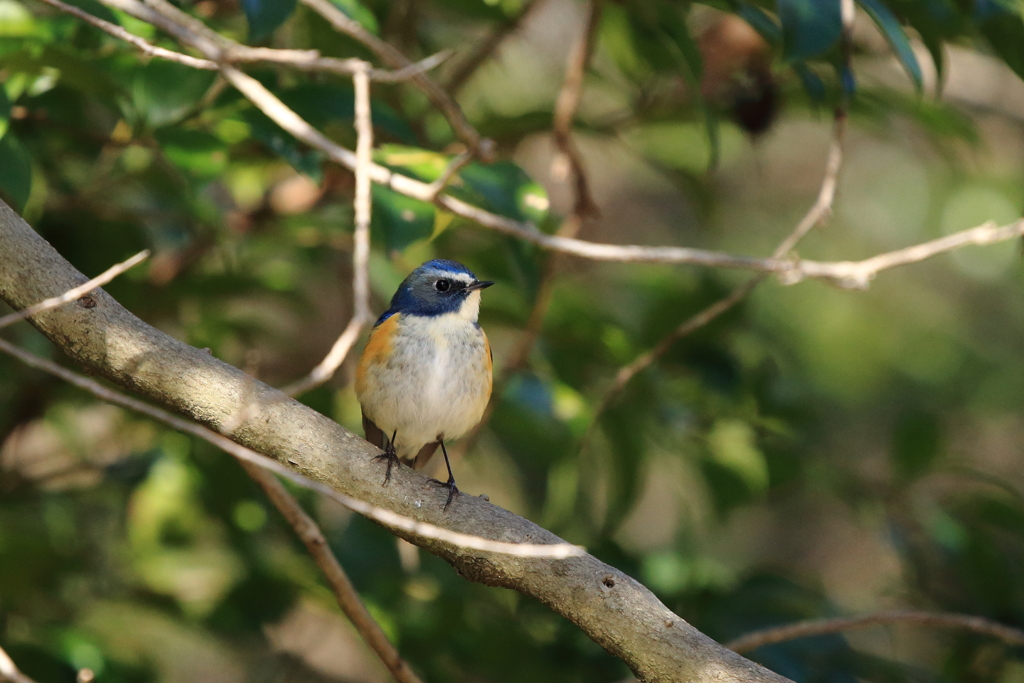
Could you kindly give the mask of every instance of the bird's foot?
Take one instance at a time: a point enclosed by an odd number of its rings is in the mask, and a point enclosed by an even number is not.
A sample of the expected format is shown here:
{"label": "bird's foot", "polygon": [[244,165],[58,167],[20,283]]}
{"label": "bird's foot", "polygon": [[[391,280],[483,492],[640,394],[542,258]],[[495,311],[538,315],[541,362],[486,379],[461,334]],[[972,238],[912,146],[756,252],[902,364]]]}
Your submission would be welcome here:
{"label": "bird's foot", "polygon": [[401,464],[394,447],[393,442],[389,442],[386,446],[382,454],[375,456],[375,460],[387,459],[387,466],[384,480],[382,485],[387,485],[390,481],[392,473],[392,468]]}
{"label": "bird's foot", "polygon": [[455,483],[454,478],[446,482],[439,481],[441,480],[431,478],[430,481],[438,485],[449,489],[449,491],[446,502],[443,509],[447,510],[450,506],[455,498],[460,492]]}

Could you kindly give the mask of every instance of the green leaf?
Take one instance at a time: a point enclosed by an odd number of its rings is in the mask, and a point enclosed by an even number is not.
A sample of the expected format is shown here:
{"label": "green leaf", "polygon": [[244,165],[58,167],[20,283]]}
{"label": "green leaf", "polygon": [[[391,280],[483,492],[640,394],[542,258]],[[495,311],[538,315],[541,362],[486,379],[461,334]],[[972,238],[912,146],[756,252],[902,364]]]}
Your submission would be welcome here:
{"label": "green leaf", "polygon": [[107,7],[96,0],[66,0],[67,4],[74,6],[98,18],[116,25],[121,23],[115,13]]}
{"label": "green leaf", "polygon": [[222,174],[227,167],[228,157],[227,147],[218,137],[204,131],[186,130],[167,128],[157,132],[155,136],[167,158],[174,164],[187,173],[203,179],[212,178]]}
{"label": "green leaf", "polygon": [[858,0],[858,2],[883,32],[897,56],[915,83],[915,87],[919,92],[922,87],[922,75],[920,66],[912,49],[903,27],[889,9],[879,0]]}
{"label": "green leaf", "polygon": [[322,166],[324,159],[323,154],[315,150],[304,150],[293,136],[282,129],[257,109],[247,109],[240,114],[240,118],[249,126],[252,137],[267,146],[271,151],[280,156],[299,172],[306,175],[319,184],[323,178]]}
{"label": "green leaf", "polygon": [[[344,86],[332,84],[306,84],[276,93],[286,104],[315,127],[322,128],[332,123],[344,122],[349,123],[354,120],[354,92],[351,86]],[[413,143],[417,137],[404,118],[386,103],[376,100],[371,103],[373,121],[375,129],[383,130],[402,142]]]}
{"label": "green leaf", "polygon": [[32,182],[32,172],[30,156],[21,143],[13,134],[9,133],[0,140],[0,196],[18,212],[23,210],[30,194]]}
{"label": "green leaf", "polygon": [[296,0],[240,0],[241,5],[249,26],[249,39],[253,42],[261,42],[290,17],[296,6]]}
{"label": "green leaf", "polygon": [[37,24],[31,13],[22,5],[14,0],[0,0],[0,37],[12,38],[33,36],[37,34]]}
{"label": "green leaf", "polygon": [[483,201],[474,202],[492,211],[518,220],[539,223],[547,216],[549,202],[545,191],[542,186],[527,175],[520,167],[509,161],[502,161],[487,165],[473,163],[462,170],[461,175],[468,189]]}
{"label": "green leaf", "polygon": [[730,419],[718,419],[707,436],[709,452],[713,460],[719,465],[730,470],[744,482],[752,493],[763,493],[768,490],[769,478],[767,463],[763,454],[757,447],[755,432],[749,424],[740,420]]}
{"label": "green leaf", "polygon": [[357,0],[331,0],[331,2],[347,16],[360,24],[367,30],[379,36],[380,29],[375,15],[364,5]]}
{"label": "green leaf", "polygon": [[133,84],[132,91],[134,104],[139,115],[149,127],[156,128],[175,122],[189,113],[211,85],[215,77],[213,73],[205,71],[199,71],[177,63],[161,60],[154,60],[137,71]]}
{"label": "green leaf", "polygon": [[995,0],[979,0],[975,5],[975,17],[981,32],[999,57],[1020,77],[1024,79],[1024,20],[1019,13],[1011,10],[1004,4]]}
{"label": "green leaf", "polygon": [[431,238],[435,224],[435,208],[432,204],[413,199],[380,185],[372,184],[373,211],[372,216],[372,229],[384,244],[387,252],[400,252],[415,241]]}
{"label": "green leaf", "polygon": [[11,110],[11,104],[4,88],[0,87],[0,139],[2,139],[8,130]]}
{"label": "green leaf", "polygon": [[777,0],[777,12],[782,25],[783,45],[783,57],[788,60],[807,59],[818,56],[830,49],[838,40],[841,34],[842,26],[840,10],[840,0]]}
{"label": "green leaf", "polygon": [[935,415],[921,411],[913,411],[900,417],[892,430],[892,455],[897,472],[905,478],[912,478],[927,473],[934,460],[941,454],[943,442],[941,423]]}

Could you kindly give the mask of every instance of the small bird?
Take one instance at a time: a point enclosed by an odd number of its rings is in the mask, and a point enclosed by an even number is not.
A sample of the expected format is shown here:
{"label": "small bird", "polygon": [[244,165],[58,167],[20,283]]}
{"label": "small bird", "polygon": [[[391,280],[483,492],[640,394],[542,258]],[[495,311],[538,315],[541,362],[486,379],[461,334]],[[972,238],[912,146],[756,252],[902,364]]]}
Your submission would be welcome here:
{"label": "small bird", "polygon": [[402,281],[387,310],[376,321],[357,368],[356,391],[362,410],[362,420],[366,439],[383,450],[388,463],[384,484],[389,482],[393,465],[400,461],[422,470],[440,445],[448,471],[446,510],[458,491],[444,442],[463,436],[481,420],[492,390],[492,356],[487,336],[477,322],[482,290],[495,283],[478,280],[474,273],[457,261],[439,259],[425,262]]}

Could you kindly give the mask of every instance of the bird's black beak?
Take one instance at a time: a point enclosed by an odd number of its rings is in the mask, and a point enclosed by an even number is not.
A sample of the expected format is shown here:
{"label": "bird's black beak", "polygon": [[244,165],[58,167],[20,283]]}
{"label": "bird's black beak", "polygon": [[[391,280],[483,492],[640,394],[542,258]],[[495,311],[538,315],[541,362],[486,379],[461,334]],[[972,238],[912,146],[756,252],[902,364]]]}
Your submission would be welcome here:
{"label": "bird's black beak", "polygon": [[476,281],[468,285],[464,288],[469,292],[481,290],[491,286],[496,283],[493,281]]}

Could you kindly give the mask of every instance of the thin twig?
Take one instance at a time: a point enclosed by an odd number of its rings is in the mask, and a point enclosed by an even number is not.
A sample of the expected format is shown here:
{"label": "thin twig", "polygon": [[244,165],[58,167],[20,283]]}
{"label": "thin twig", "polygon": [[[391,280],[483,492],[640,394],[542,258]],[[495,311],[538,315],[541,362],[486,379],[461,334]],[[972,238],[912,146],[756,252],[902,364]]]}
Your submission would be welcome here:
{"label": "thin twig", "polygon": [[364,640],[374,651],[399,683],[422,683],[388,638],[366,607],[347,574],[330,548],[318,525],[302,508],[296,500],[274,476],[254,464],[242,460],[241,465],[263,490],[267,496],[295,531],[320,569],[334,593],[340,607]]}
{"label": "thin twig", "polygon": [[572,139],[571,128],[581,100],[585,73],[591,59],[602,14],[601,0],[590,0],[587,5],[587,15],[582,34],[570,53],[563,81],[554,107],[552,133],[561,158],[565,159],[571,169],[575,195],[574,213],[586,218],[597,214],[597,207],[592,195],[580,155]]}
{"label": "thin twig", "polygon": [[811,620],[759,630],[745,635],[726,644],[727,647],[738,653],[750,652],[760,647],[806,637],[829,634],[881,625],[905,623],[942,628],[962,629],[996,638],[1014,646],[1024,646],[1024,631],[984,617],[951,613],[936,613],[921,611],[891,611],[856,617]]}
{"label": "thin twig", "polygon": [[[552,130],[553,138],[562,158],[567,160],[573,177],[574,202],[570,215],[565,218],[555,234],[560,237],[574,238],[587,220],[597,218],[599,211],[590,190],[585,168],[572,140],[571,133],[572,124],[581,99],[584,76],[593,52],[601,15],[601,0],[592,0],[588,3],[587,16],[582,33],[569,55],[563,80],[555,105]],[[455,451],[456,457],[462,457],[473,447],[488,423],[503,393],[502,388],[514,374],[526,366],[540,333],[553,297],[555,281],[560,264],[559,253],[550,253],[545,260],[533,306],[525,326],[496,383],[498,388],[479,422],[457,445]]]}
{"label": "thin twig", "polygon": [[37,683],[21,672],[6,652],[0,647],[0,682],[13,683]]}
{"label": "thin twig", "polygon": [[528,0],[518,14],[500,23],[492,29],[491,33],[479,43],[473,51],[457,65],[453,69],[452,74],[444,84],[445,89],[454,94],[458,93],[470,79],[480,66],[484,63],[493,55],[504,40],[517,31],[531,12],[540,5],[540,0]]}
{"label": "thin twig", "polygon": [[72,289],[57,297],[50,298],[23,310],[0,317],[0,329],[30,317],[45,310],[80,299],[97,288],[106,284],[122,273],[145,260],[150,254],[149,250],[143,250],[129,259],[111,267],[98,276],[77,287]]}
{"label": "thin twig", "polygon": [[357,141],[355,177],[353,259],[353,317],[323,360],[303,379],[285,388],[283,392],[290,396],[301,394],[324,383],[331,378],[344,361],[365,326],[371,321],[369,278],[370,230],[372,206],[369,170],[372,164],[373,132],[367,63],[363,63],[363,69],[353,76],[355,91],[355,126],[358,137]]}
{"label": "thin twig", "polygon": [[71,5],[65,3],[60,0],[39,0],[64,12],[72,15],[134,46],[147,55],[179,63],[196,69],[207,70],[215,70],[219,68],[216,62],[209,60],[195,57],[156,46],[117,25],[102,19]]}
{"label": "thin twig", "polygon": [[[309,72],[327,72],[350,76],[363,64],[362,60],[322,57],[317,50],[276,49],[241,45],[220,36],[225,47],[221,60],[230,63],[251,63],[278,64]],[[199,70],[216,70],[220,68],[217,61],[195,57],[157,46],[115,24],[109,22],[59,0],[39,0],[76,17],[134,46],[146,55],[179,63]],[[369,74],[371,81],[394,82],[410,79],[417,74],[436,68],[450,56],[450,52],[446,51],[431,56],[397,71],[371,70]],[[163,23],[150,22],[161,27],[167,29]]]}
{"label": "thin twig", "polygon": [[215,432],[155,407],[109,389],[91,379],[73,372],[0,339],[0,351],[13,356],[30,366],[52,374],[106,401],[146,415],[175,429],[200,438],[241,460],[254,464],[287,479],[300,486],[321,493],[357,513],[374,520],[387,527],[407,532],[413,535],[446,543],[462,548],[522,557],[537,557],[560,559],[586,554],[584,548],[566,543],[546,544],[522,544],[502,542],[453,531],[431,524],[415,520],[346,495],[300,474],[270,458],[238,444]]}
{"label": "thin twig", "polygon": [[430,188],[431,192],[430,201],[435,201],[440,194],[452,181],[459,172],[473,160],[474,154],[472,150],[466,150],[452,159],[446,166],[439,177],[430,183]]}
{"label": "thin twig", "polygon": [[[650,349],[619,370],[612,385],[602,398],[580,444],[585,447],[600,417],[631,380],[639,373],[660,359],[681,339],[703,327],[741,302],[767,278],[766,274],[758,274],[737,287],[725,297],[707,307],[679,325]],[[833,125],[823,178],[815,201],[791,232],[773,251],[771,259],[781,259],[787,256],[807,235],[813,228],[826,222],[832,211],[842,163],[848,120],[849,93],[844,90],[834,114]],[[854,0],[841,0],[842,46],[845,64],[849,65],[852,53],[852,34],[855,17]]]}
{"label": "thin twig", "polygon": [[[443,113],[457,136],[485,162],[493,161],[494,148],[491,141],[482,139],[480,135],[468,121],[460,107],[449,94],[425,74],[421,72],[412,75],[411,81],[424,92],[434,105]],[[347,35],[367,47],[392,69],[401,69],[407,67],[410,62],[400,51],[371,33],[355,20],[347,16],[328,0],[302,0],[302,2],[326,20],[338,31]]]}
{"label": "thin twig", "polygon": [[[901,255],[895,260],[889,260],[892,254],[883,254],[861,262],[834,262],[808,261],[785,258],[760,258],[715,251],[673,246],[618,245],[598,243],[540,232],[535,225],[496,214],[444,193],[434,201],[441,208],[497,232],[515,237],[549,250],[598,261],[687,264],[779,274],[787,285],[810,278],[823,280],[843,288],[864,288],[873,276],[884,269],[934,256],[944,250],[933,251],[920,258],[908,258],[907,249],[892,253]],[[269,118],[298,139],[324,153],[330,160],[352,170],[357,166],[355,154],[330,140],[284,104],[257,80],[229,65],[222,65],[222,74]],[[370,167],[371,180],[412,198],[431,201],[431,185],[375,164]],[[969,244],[982,244],[1011,239],[1019,235],[1022,227],[1015,224],[996,230],[977,232],[970,230],[945,238],[948,251]],[[101,0],[106,4],[133,12],[137,0]],[[192,46],[217,52],[205,39],[200,38]]]}

